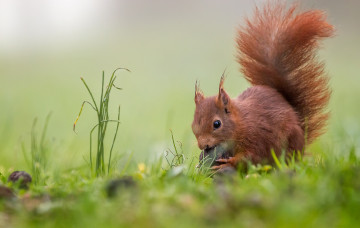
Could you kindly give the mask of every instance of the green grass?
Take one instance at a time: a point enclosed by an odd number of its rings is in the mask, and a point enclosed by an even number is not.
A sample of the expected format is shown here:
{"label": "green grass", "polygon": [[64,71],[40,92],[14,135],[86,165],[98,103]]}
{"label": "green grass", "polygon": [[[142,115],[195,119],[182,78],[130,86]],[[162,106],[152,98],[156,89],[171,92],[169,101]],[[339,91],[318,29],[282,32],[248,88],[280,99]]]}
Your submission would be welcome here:
{"label": "green grass", "polygon": [[193,166],[185,163],[179,171],[178,166],[171,168],[160,160],[141,167],[131,174],[137,185],[120,188],[116,197],[108,198],[106,194],[106,186],[109,180],[117,175],[105,178],[94,178],[81,171],[73,171],[66,173],[52,175],[45,186],[32,185],[30,192],[19,192],[19,198],[11,202],[2,202],[2,210],[1,215],[14,227],[117,227],[121,226],[132,227],[148,226],[165,227],[205,227],[212,226],[231,227],[235,226],[240,227],[354,227],[358,222],[358,212],[360,208],[360,160],[351,152],[349,156],[336,159],[326,155],[317,155],[289,165],[282,164],[282,170],[266,167],[252,167],[247,174],[238,173],[230,178],[222,177],[209,178],[205,175],[197,172]]}

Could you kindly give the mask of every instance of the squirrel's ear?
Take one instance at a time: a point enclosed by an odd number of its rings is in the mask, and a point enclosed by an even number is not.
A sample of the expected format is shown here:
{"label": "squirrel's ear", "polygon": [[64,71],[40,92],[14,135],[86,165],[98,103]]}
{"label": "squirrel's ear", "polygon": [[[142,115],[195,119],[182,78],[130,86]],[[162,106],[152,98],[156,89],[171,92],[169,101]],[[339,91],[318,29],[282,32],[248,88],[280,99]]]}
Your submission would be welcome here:
{"label": "squirrel's ear", "polygon": [[228,106],[230,102],[230,98],[228,94],[225,91],[223,87],[224,80],[224,78],[225,80],[224,75],[222,75],[219,86],[219,91],[217,99],[217,103],[219,107],[226,107]]}
{"label": "squirrel's ear", "polygon": [[204,96],[201,90],[200,90],[198,82],[196,82],[195,87],[195,99],[194,97],[195,103],[196,105],[200,103],[204,98]]}

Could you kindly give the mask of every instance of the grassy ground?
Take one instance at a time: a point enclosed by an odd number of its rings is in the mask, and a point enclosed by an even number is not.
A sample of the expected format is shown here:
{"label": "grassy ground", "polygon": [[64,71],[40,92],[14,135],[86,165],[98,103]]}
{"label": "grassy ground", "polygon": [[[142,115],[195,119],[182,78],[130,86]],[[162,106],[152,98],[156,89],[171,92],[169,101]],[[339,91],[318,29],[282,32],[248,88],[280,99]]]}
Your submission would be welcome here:
{"label": "grassy ground", "polygon": [[[189,0],[188,5],[195,7],[191,12],[184,6],[179,14],[171,4],[165,11],[153,6],[153,2],[143,9],[134,4],[129,6],[138,11],[129,11],[125,18],[119,17],[119,22],[129,18],[130,26],[112,28],[113,33],[104,30],[103,38],[95,41],[90,36],[81,38],[82,42],[70,47],[50,47],[45,43],[27,52],[0,53],[0,186],[7,186],[13,189],[15,197],[8,199],[0,198],[0,227],[176,227],[358,227],[358,213],[360,205],[360,126],[359,115],[360,80],[358,76],[359,44],[359,32],[354,30],[356,9],[336,2],[320,1],[319,6],[330,10],[330,19],[337,27],[337,37],[325,42],[321,57],[326,63],[331,79],[332,96],[330,105],[331,117],[327,133],[307,149],[310,154],[297,163],[288,165],[282,163],[275,167],[252,167],[248,173],[237,173],[228,177],[211,176],[195,167],[200,152],[190,128],[194,109],[193,98],[195,81],[199,79],[206,96],[216,93],[220,76],[226,66],[228,75],[225,87],[230,95],[234,97],[249,86],[240,76],[237,64],[234,60],[234,29],[242,19],[241,13],[251,13],[252,0],[243,8],[243,1],[233,1],[228,5],[219,2],[205,9],[201,4],[196,7]],[[92,101],[79,78],[84,78],[98,101],[101,93],[101,71],[105,70],[106,80],[117,67],[128,67],[132,72],[119,72],[115,85],[124,88],[112,92],[109,108],[110,118],[117,119],[118,105],[121,105],[121,122],[114,147],[110,173],[99,177],[89,167],[89,132],[98,119],[90,106],[85,106],[76,129],[77,135],[71,130],[83,100]],[[21,189],[7,182],[8,175],[16,170],[25,170],[35,178],[28,191]],[[116,127],[110,123],[104,145],[104,160],[106,165]],[[175,151],[169,129],[173,132],[178,153],[185,156],[172,162]],[[45,138],[41,140],[46,117],[51,112]],[[40,152],[40,156],[31,156],[35,151]],[[33,128],[34,118],[38,121]],[[184,19],[184,11],[189,16]],[[309,1],[310,8],[314,3]]]}
{"label": "grassy ground", "polygon": [[[32,185],[30,191],[16,190],[17,197],[11,200],[1,200],[0,224],[4,227],[131,227],[206,227],[210,226],[233,227],[352,227],[358,223],[358,211],[360,207],[360,162],[356,157],[353,150],[349,157],[336,159],[323,154],[317,154],[300,162],[287,166],[283,163],[275,169],[268,167],[252,167],[248,174],[238,173],[228,177],[218,176],[211,178],[186,164],[171,168],[160,161],[149,164],[139,164],[138,170],[131,173],[131,179],[115,173],[105,178],[92,178],[85,172],[73,170],[65,173],[51,173],[46,180],[46,186]],[[108,186],[114,184],[109,179],[120,178],[117,190]],[[8,171],[1,174],[7,176]],[[7,183],[2,176],[2,182]]]}

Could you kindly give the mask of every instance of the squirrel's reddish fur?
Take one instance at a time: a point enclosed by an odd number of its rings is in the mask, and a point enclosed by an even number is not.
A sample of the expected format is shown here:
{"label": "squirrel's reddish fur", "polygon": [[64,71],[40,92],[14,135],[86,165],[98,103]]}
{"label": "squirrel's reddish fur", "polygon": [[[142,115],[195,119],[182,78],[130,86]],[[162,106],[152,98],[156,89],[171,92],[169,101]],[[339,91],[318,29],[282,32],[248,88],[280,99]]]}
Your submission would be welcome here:
{"label": "squirrel's reddish fur", "polygon": [[[241,70],[247,80],[253,85],[236,98],[231,99],[223,88],[224,77],[221,78],[218,95],[205,98],[196,85],[195,99],[196,107],[192,129],[197,139],[199,148],[205,150],[220,145],[226,145],[233,157],[229,159],[220,159],[224,164],[220,168],[229,165],[235,166],[241,161],[247,160],[256,163],[273,160],[271,154],[272,148],[278,156],[284,149],[291,154],[295,151],[303,151],[306,143],[310,143],[323,132],[328,118],[328,112],[325,111],[330,97],[330,90],[328,86],[328,77],[324,71],[324,64],[316,58],[320,40],[333,35],[335,29],[326,20],[324,12],[317,10],[312,10],[296,13],[296,5],[287,8],[285,3],[278,1],[269,1],[262,9],[256,8],[255,13],[252,19],[246,19],[246,26],[239,28],[237,40],[238,50],[237,60],[241,66]],[[215,129],[213,123],[217,120],[221,121],[221,126]]]}

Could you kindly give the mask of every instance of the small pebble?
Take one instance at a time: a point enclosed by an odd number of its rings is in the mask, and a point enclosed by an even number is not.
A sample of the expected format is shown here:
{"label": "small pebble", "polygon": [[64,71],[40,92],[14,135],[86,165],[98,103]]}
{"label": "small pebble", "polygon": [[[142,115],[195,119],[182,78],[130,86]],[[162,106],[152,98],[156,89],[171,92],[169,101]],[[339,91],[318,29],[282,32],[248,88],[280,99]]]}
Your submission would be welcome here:
{"label": "small pebble", "polygon": [[24,171],[13,171],[15,172],[11,173],[8,179],[8,182],[11,182],[15,183],[19,181],[20,179],[21,183],[19,184],[19,188],[26,189],[30,188],[29,187],[29,185],[32,181],[32,179],[31,175]]}
{"label": "small pebble", "polygon": [[106,190],[108,197],[113,197],[117,195],[117,194],[121,189],[130,188],[136,187],[136,183],[133,179],[132,177],[121,177],[123,178],[114,179],[108,182],[107,187],[106,185]]}

